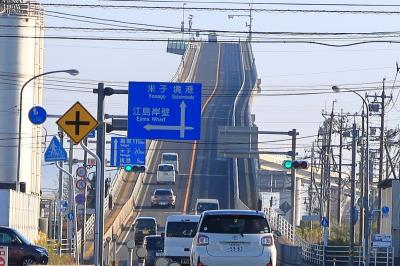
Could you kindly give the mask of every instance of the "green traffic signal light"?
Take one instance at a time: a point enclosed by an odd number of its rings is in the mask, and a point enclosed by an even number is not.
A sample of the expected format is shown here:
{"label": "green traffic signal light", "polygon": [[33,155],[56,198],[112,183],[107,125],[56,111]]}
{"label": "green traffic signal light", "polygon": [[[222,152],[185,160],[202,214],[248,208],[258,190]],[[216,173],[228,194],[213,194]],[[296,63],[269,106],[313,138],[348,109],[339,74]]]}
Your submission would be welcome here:
{"label": "green traffic signal light", "polygon": [[124,168],[126,172],[132,172],[133,168],[131,165],[126,165]]}
{"label": "green traffic signal light", "polygon": [[293,166],[293,164],[291,160],[284,160],[282,165],[284,169],[291,169]]}

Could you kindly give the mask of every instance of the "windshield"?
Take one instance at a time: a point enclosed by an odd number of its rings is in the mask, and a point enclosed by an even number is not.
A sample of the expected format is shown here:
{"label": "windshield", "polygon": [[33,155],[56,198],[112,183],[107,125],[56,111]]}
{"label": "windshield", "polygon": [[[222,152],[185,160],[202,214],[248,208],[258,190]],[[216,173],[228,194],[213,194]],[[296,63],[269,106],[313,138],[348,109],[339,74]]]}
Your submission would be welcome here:
{"label": "windshield", "polygon": [[251,234],[270,233],[271,231],[266,219],[260,216],[250,215],[208,215],[204,217],[201,225],[200,232],[209,233],[235,234]]}
{"label": "windshield", "polygon": [[155,221],[152,219],[140,219],[138,220],[137,221],[137,226],[136,224],[137,229],[151,229],[155,227]]}
{"label": "windshield", "polygon": [[164,247],[164,242],[162,237],[153,237],[149,238],[146,238],[146,249],[151,250],[162,250]]}
{"label": "windshield", "polygon": [[14,231],[15,233],[22,242],[28,245],[32,244],[31,243],[28,239],[24,238],[26,237],[24,236],[19,232],[16,230]]}
{"label": "windshield", "polygon": [[166,161],[177,161],[177,155],[170,154],[166,154],[164,155],[163,156],[163,160]]}
{"label": "windshield", "polygon": [[198,203],[197,207],[197,211],[199,212],[203,212],[207,210],[218,210],[218,204],[216,203]]}
{"label": "windshield", "polygon": [[172,196],[172,192],[168,190],[157,190],[156,192],[155,190],[155,195],[160,196]]}
{"label": "windshield", "polygon": [[174,169],[172,165],[159,165],[158,170],[161,171],[173,171]]}
{"label": "windshield", "polygon": [[173,237],[188,238],[192,238],[195,236],[196,232],[197,222],[168,222],[167,227],[167,234],[166,232],[167,237]]}

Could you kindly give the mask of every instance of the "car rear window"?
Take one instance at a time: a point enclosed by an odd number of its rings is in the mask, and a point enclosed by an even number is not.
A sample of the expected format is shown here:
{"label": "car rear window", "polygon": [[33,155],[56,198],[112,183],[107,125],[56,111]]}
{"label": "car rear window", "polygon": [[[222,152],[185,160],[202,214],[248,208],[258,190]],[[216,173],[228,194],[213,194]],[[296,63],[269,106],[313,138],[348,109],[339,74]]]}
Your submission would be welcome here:
{"label": "car rear window", "polygon": [[172,192],[167,190],[156,190],[155,193],[155,195],[160,196],[172,196]]}
{"label": "car rear window", "polygon": [[137,227],[138,229],[145,228],[151,228],[155,227],[155,221],[152,219],[140,219],[138,220],[137,221]]}
{"label": "car rear window", "polygon": [[198,203],[197,208],[197,210],[198,212],[202,212],[208,210],[217,210],[218,208],[218,204],[214,203]]}
{"label": "car rear window", "polygon": [[169,237],[192,238],[195,236],[196,232],[197,222],[168,222],[166,236]]}
{"label": "car rear window", "polygon": [[151,250],[160,250],[164,248],[164,245],[163,238],[159,237],[151,237],[146,239],[146,249]]}
{"label": "car rear window", "polygon": [[177,155],[167,154],[168,155],[163,155],[163,160],[168,161],[177,161]]}
{"label": "car rear window", "polygon": [[161,171],[173,171],[173,166],[171,165],[159,165],[158,170]]}
{"label": "car rear window", "polygon": [[204,217],[200,228],[200,232],[209,233],[234,234],[250,234],[271,233],[270,228],[266,219],[260,216],[252,215],[208,215]]}

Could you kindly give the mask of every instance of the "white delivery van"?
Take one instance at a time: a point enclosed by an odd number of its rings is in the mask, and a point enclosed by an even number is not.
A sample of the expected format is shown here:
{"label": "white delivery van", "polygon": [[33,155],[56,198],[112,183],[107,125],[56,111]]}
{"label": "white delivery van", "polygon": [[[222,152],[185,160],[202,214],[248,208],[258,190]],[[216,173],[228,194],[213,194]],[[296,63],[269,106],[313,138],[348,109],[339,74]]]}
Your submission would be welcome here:
{"label": "white delivery van", "polygon": [[200,215],[203,212],[209,210],[219,210],[220,208],[218,199],[197,199],[195,209],[195,213],[196,215]]}
{"label": "white delivery van", "polygon": [[180,172],[179,171],[179,157],[177,153],[162,153],[161,158],[161,164],[173,164],[175,168],[176,173]]}
{"label": "white delivery van", "polygon": [[157,184],[163,183],[174,184],[175,184],[176,178],[174,165],[172,164],[160,164],[158,165],[157,174]]}
{"label": "white delivery van", "polygon": [[190,265],[190,251],[193,239],[196,233],[197,227],[200,217],[199,215],[170,215],[167,219],[165,227],[164,248],[164,256],[168,259],[181,264],[182,265]]}

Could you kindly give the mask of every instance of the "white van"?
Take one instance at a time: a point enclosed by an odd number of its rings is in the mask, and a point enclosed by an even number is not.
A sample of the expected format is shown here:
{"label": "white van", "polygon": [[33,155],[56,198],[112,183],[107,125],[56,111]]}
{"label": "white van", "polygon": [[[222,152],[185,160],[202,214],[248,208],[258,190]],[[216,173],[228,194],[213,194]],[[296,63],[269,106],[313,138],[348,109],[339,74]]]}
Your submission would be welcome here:
{"label": "white van", "polygon": [[199,215],[170,215],[167,219],[165,227],[164,246],[164,256],[168,259],[172,260],[183,265],[190,265],[190,251],[193,239],[194,235],[195,237],[197,227],[200,217]]}
{"label": "white van", "polygon": [[220,208],[218,199],[197,199],[195,209],[195,213],[196,215],[200,215],[203,212],[209,210],[219,210]]}
{"label": "white van", "polygon": [[162,153],[161,158],[161,164],[173,164],[175,168],[176,173],[180,172],[179,171],[179,157],[177,153]]}
{"label": "white van", "polygon": [[175,184],[176,178],[175,173],[175,169],[173,164],[160,164],[158,165],[157,174],[157,184],[163,183],[174,184]]}

